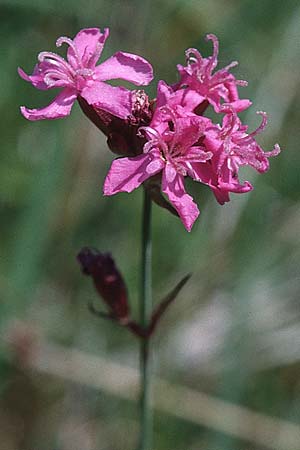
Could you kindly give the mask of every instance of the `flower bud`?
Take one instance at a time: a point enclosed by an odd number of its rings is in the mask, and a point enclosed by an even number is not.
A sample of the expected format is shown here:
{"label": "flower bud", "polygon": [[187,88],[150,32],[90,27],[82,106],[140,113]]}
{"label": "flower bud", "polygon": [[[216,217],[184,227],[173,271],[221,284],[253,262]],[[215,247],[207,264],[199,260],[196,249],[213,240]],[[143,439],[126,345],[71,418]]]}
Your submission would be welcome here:
{"label": "flower bud", "polygon": [[111,313],[114,318],[120,321],[127,321],[129,314],[129,310],[126,286],[121,274],[117,268],[113,259],[109,253],[101,253],[97,250],[85,247],[78,254],[77,258],[81,266],[83,273],[92,277],[96,290],[109,308]]}

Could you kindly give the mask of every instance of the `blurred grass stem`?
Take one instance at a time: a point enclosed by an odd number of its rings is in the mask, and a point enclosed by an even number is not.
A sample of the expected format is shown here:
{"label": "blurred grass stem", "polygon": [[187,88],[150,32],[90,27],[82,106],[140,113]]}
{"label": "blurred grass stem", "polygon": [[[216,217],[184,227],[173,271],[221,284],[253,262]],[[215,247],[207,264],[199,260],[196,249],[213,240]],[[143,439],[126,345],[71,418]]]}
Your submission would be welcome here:
{"label": "blurred grass stem", "polygon": [[[146,190],[144,190],[144,198],[142,218],[142,244],[141,267],[141,284],[140,307],[140,323],[142,327],[146,328],[152,313],[152,253],[151,230],[151,200]],[[141,385],[140,410],[140,431],[139,450],[150,450],[152,443],[152,418],[151,395],[151,373],[150,342],[149,338],[141,339],[140,356],[140,381]]]}

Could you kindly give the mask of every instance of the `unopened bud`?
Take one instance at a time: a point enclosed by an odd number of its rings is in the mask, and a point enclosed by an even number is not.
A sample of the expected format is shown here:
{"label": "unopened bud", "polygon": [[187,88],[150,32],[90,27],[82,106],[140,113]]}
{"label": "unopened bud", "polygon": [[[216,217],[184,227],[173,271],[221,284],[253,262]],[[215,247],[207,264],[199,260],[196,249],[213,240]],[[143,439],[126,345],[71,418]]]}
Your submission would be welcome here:
{"label": "unopened bud", "polygon": [[126,320],[129,314],[129,310],[126,285],[121,274],[117,268],[113,259],[109,253],[101,253],[95,249],[87,248],[83,248],[78,255],[77,258],[81,266],[83,273],[92,277],[96,289],[108,307],[115,318],[119,320]]}

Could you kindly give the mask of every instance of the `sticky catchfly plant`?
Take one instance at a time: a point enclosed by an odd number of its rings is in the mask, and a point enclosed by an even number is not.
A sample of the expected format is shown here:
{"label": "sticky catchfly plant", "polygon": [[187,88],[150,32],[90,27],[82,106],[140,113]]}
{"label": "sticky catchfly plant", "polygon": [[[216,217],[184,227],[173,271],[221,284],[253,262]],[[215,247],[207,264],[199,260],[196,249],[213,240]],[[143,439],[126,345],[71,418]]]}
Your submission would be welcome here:
{"label": "sticky catchfly plant", "polygon": [[[238,87],[247,85],[246,81],[237,80],[230,70],[238,64],[234,62],[217,71],[219,44],[217,37],[212,34],[206,35],[213,45],[213,54],[205,59],[197,49],[191,48],[186,51],[186,66],[178,65],[179,81],[171,85],[161,80],[158,84],[156,99],[150,99],[144,90],[130,90],[105,83],[114,79],[126,80],[138,86],[147,85],[153,78],[152,67],[144,58],[129,53],[119,52],[96,66],[109,33],[108,29],[89,28],[81,30],[73,40],[63,36],[56,41],[59,48],[65,42],[68,47],[66,60],[52,52],[41,52],[32,75],[28,75],[20,68],[19,75],[41,91],[59,87],[61,91],[51,104],[41,109],[29,109],[23,106],[20,111],[28,120],[53,119],[69,115],[76,98],[84,114],[106,135],[109,148],[121,157],[113,161],[104,182],[103,193],[108,196],[121,192],[130,193],[143,184],[144,190],[144,203],[142,217],[140,311],[138,321],[132,317],[126,285],[123,276],[110,255],[85,246],[77,256],[83,273],[92,278],[95,287],[105,306],[105,311],[100,310],[90,303],[90,310],[99,317],[109,319],[128,330],[140,339],[140,371],[141,377],[139,450],[151,450],[152,420],[151,395],[151,351],[150,340],[160,319],[188,279],[189,275],[183,278],[162,300],[152,307],[151,213],[153,201],[180,218],[186,230],[190,231],[199,214],[198,206],[192,197],[185,191],[185,181],[187,177],[210,188],[220,205],[228,202],[230,193],[246,193],[252,189],[251,182],[239,180],[239,169],[243,166],[250,166],[261,174],[269,170],[269,157],[278,156],[280,149],[277,143],[271,152],[264,152],[254,138],[264,129],[267,123],[266,113],[260,112],[262,123],[254,132],[248,132],[248,127],[241,122],[237,114],[251,106],[251,100],[239,98]],[[212,120],[204,115],[209,105],[213,108],[216,118]]]}

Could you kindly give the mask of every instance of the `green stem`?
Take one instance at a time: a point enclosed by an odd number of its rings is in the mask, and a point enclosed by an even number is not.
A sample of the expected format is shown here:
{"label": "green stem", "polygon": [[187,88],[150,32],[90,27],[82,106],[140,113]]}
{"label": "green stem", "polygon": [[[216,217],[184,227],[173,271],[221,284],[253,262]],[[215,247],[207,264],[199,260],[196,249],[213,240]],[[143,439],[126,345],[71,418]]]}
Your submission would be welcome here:
{"label": "green stem", "polygon": [[[146,190],[144,190],[144,200],[142,221],[142,244],[141,277],[140,321],[141,327],[147,327],[152,311],[152,254],[151,231],[151,200]],[[152,419],[151,396],[151,376],[150,353],[150,338],[141,339],[140,358],[141,391],[140,406],[140,437],[139,450],[151,450],[152,442]]]}

